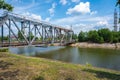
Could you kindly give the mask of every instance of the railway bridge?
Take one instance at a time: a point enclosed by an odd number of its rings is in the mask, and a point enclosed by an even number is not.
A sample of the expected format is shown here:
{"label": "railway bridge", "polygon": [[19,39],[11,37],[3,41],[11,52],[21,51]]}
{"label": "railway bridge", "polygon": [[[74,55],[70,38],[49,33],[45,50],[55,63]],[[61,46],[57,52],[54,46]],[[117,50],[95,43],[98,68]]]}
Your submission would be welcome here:
{"label": "railway bridge", "polygon": [[3,12],[5,13],[0,16],[0,47],[17,46],[30,45],[47,44],[59,43],[62,44],[69,44],[74,42],[73,38],[72,37],[72,36],[74,33],[72,29],[66,29],[60,26],[52,24],[47,22],[32,18],[28,16],[24,16],[9,12]]}

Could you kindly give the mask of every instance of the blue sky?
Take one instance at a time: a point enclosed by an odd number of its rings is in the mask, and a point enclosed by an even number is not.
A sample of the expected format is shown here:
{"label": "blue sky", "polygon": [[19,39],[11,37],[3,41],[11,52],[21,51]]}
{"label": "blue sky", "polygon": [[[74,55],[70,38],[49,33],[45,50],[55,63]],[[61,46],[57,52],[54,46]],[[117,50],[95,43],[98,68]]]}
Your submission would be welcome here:
{"label": "blue sky", "polygon": [[110,28],[112,31],[113,27],[113,13],[115,8],[115,4],[116,0],[6,0],[6,1],[14,6],[14,11],[12,12],[26,16],[30,16],[30,17],[38,19],[49,22],[53,24],[59,25],[64,27],[69,29],[72,24],[72,27],[75,32],[76,33],[80,33],[78,32],[83,31],[96,30],[102,28]]}

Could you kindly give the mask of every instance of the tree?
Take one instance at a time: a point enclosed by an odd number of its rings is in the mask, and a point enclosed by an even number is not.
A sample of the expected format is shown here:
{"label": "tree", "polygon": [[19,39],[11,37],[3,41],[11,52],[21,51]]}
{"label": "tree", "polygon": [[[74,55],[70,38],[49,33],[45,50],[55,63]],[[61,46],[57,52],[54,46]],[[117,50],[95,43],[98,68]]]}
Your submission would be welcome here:
{"label": "tree", "polygon": [[13,6],[12,6],[4,1],[5,0],[0,0],[0,9],[6,9],[4,10],[12,11],[13,10]]}
{"label": "tree", "polygon": [[20,32],[19,30],[18,33],[18,38],[21,40],[25,39],[24,38],[22,34],[20,33],[22,32],[24,35],[24,32],[22,31]]}
{"label": "tree", "polygon": [[98,33],[100,37],[103,37],[104,41],[107,42],[112,42],[113,37],[112,32],[108,29],[104,28],[106,29],[102,29],[98,30]]}
{"label": "tree", "polygon": [[34,36],[32,32],[30,32],[30,36],[29,34],[27,38],[29,41],[29,36],[31,40],[35,37]]}
{"label": "tree", "polygon": [[88,32],[88,37],[89,41],[93,42],[98,43],[100,38],[97,31],[95,30],[91,31]]}
{"label": "tree", "polygon": [[118,33],[119,37],[118,38],[120,43],[120,30]]}
{"label": "tree", "polygon": [[77,40],[78,36],[77,38],[77,34],[73,34],[72,36],[72,40],[73,39]]}
{"label": "tree", "polygon": [[83,32],[81,31],[78,36],[78,40],[79,42],[83,42],[86,41],[86,37],[87,37],[85,32]]}
{"label": "tree", "polygon": [[115,43],[119,42],[119,38],[120,38],[119,32],[113,32],[115,31],[112,32],[113,38],[113,43]]}

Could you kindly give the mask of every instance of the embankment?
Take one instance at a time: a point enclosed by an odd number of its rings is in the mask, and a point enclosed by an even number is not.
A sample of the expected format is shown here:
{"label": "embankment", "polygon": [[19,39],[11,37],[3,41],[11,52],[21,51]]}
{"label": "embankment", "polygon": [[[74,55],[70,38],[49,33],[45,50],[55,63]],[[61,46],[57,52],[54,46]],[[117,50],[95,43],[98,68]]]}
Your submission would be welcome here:
{"label": "embankment", "polygon": [[0,80],[119,80],[120,78],[120,72],[118,71],[110,70],[106,69],[96,68],[88,65],[82,66],[84,65],[80,65],[65,63],[57,61],[47,60],[49,59],[39,58],[29,57],[13,54],[12,54],[8,52],[0,52]]}
{"label": "embankment", "polygon": [[76,43],[69,45],[71,46],[83,48],[99,48],[112,49],[120,49],[120,43],[116,43],[112,44],[108,43],[99,44],[95,43],[82,42],[80,43]]}

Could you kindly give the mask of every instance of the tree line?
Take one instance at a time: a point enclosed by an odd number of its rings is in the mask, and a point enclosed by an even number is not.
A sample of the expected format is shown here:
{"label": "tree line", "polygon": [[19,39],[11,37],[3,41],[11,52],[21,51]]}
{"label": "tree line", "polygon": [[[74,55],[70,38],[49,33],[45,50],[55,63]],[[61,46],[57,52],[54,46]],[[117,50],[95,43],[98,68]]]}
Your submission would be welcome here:
{"label": "tree line", "polygon": [[120,42],[120,32],[110,31],[110,30],[106,28],[104,29],[96,30],[92,30],[88,32],[85,32],[81,31],[78,36],[78,42],[88,42],[101,43],[116,43]]}

